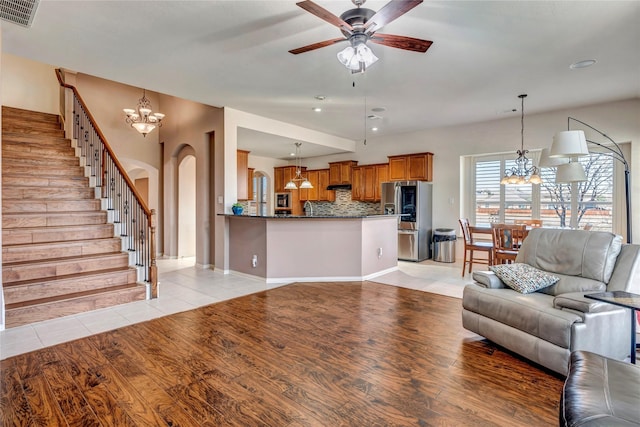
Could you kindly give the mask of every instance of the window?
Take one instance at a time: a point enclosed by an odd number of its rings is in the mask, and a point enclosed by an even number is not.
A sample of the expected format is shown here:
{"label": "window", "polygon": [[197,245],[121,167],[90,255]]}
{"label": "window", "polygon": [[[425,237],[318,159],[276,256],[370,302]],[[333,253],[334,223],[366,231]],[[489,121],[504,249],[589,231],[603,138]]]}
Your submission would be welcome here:
{"label": "window", "polygon": [[474,215],[474,224],[487,226],[492,222],[513,222],[519,219],[542,219],[546,226],[570,227],[573,214],[579,228],[607,231],[613,231],[613,203],[614,159],[604,154],[593,153],[579,161],[584,165],[587,181],[573,184],[555,184],[556,168],[544,168],[539,172],[544,182],[539,185],[499,185],[504,170],[511,167],[515,160],[512,153],[498,155],[474,156],[472,161],[474,172],[472,179]]}

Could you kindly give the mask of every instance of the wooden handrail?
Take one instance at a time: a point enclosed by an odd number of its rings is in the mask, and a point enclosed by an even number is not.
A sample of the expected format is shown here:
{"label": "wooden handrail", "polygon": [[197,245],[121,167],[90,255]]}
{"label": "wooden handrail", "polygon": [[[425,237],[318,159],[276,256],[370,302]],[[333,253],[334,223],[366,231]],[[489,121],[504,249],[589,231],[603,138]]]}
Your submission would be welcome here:
{"label": "wooden handrail", "polygon": [[140,204],[149,220],[149,225],[151,225],[151,211],[146,204],[138,192],[135,186],[128,176],[125,170],[117,158],[114,152],[108,143],[106,138],[98,126],[96,121],[90,112],[86,104],[74,86],[66,83],[63,79],[62,74],[60,69],[56,69],[56,75],[61,86],[67,88],[71,89],[81,105],[84,109],[91,123],[117,168],[124,178],[139,204]]}
{"label": "wooden handrail", "polygon": [[[145,257],[143,249],[141,257],[146,260],[139,266],[145,266],[146,280],[151,284],[150,294],[151,298],[157,297],[157,283],[156,246],[156,235],[155,210],[149,209],[112,149],[106,139],[83,99],[80,95],[76,87],[65,82],[62,73],[61,69],[56,69],[56,76],[62,88],[70,89],[73,93],[75,98],[74,105],[74,110],[77,102],[93,131],[100,141],[104,153],[108,154],[108,157],[116,169],[119,175],[126,184],[130,193],[138,204],[139,208],[147,219],[146,224],[148,233],[144,233],[148,242],[148,258]],[[105,164],[104,160],[106,156],[102,156],[101,174],[106,177]],[[107,184],[105,180],[100,181],[104,197],[104,190]],[[125,223],[126,230],[128,231],[131,227]],[[79,134],[74,136],[79,139]]]}

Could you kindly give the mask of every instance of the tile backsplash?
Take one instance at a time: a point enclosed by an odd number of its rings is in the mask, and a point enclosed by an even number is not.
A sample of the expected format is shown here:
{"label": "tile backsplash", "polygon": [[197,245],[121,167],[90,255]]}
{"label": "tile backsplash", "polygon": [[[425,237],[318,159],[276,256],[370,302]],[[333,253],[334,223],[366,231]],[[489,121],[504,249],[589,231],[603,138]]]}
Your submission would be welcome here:
{"label": "tile backsplash", "polygon": [[317,216],[329,215],[342,216],[355,216],[374,215],[380,213],[380,202],[364,202],[351,200],[351,190],[337,189],[335,192],[336,197],[334,202],[311,202],[313,209],[313,214]]}

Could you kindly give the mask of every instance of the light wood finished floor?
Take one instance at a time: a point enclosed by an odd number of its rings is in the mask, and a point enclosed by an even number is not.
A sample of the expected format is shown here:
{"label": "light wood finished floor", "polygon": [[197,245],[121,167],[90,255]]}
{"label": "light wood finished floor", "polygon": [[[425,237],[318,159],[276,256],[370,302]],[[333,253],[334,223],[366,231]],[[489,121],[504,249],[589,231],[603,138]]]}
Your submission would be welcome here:
{"label": "light wood finished floor", "polygon": [[0,425],[60,425],[279,426],[495,426],[557,426],[558,405],[563,379],[501,350],[461,328],[461,299],[370,282],[295,284],[242,297],[111,331],[0,361]]}

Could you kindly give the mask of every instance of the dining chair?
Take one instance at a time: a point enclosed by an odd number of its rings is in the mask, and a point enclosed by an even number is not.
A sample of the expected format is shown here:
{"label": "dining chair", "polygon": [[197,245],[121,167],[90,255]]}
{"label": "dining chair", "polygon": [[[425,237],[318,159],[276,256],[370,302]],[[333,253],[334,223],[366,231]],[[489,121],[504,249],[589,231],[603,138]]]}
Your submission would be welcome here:
{"label": "dining chair", "polygon": [[[474,227],[470,226],[468,218],[460,218],[459,221],[461,227],[464,240],[464,255],[462,272],[462,276],[464,277],[467,264],[469,265],[469,275],[472,271],[472,264],[476,263],[492,265],[493,247],[493,243],[489,241],[477,241],[473,239]],[[488,256],[485,258],[474,257],[474,252],[485,252]]]}
{"label": "dining chair", "polygon": [[502,264],[515,262],[517,255],[522,243],[528,234],[527,224],[513,224],[491,223],[493,242],[493,265]]}
{"label": "dining chair", "polygon": [[514,220],[514,223],[518,225],[524,224],[529,226],[533,228],[536,227],[542,227],[543,223],[543,221],[539,219],[518,219]]}

